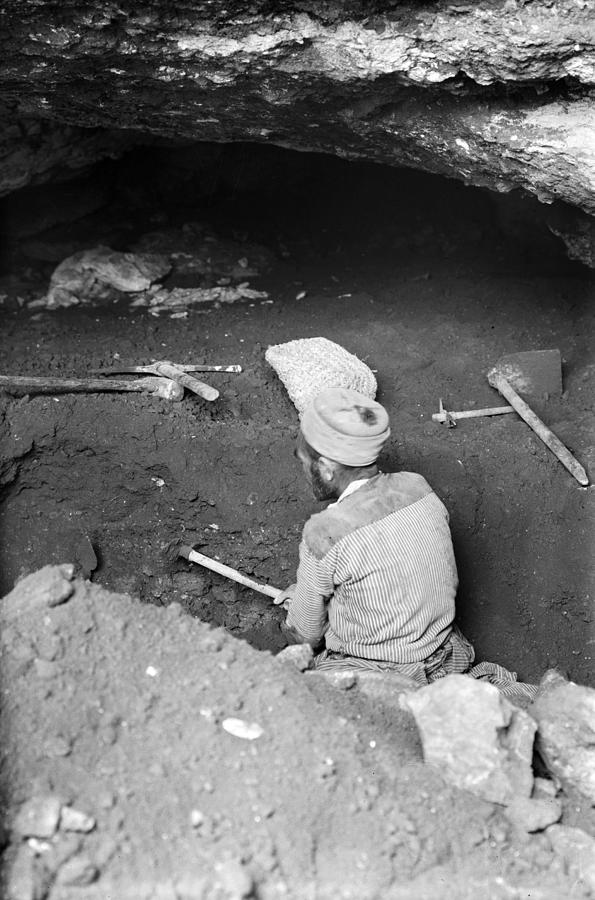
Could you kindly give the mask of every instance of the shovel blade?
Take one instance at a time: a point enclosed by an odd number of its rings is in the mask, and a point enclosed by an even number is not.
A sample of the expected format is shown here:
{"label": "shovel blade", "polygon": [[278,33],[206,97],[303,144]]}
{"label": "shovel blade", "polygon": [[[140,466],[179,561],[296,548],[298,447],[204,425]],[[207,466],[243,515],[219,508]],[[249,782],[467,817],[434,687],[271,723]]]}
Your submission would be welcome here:
{"label": "shovel blade", "polygon": [[498,360],[494,368],[496,372],[504,377],[519,394],[533,398],[559,397],[562,392],[562,372],[560,351],[556,349],[528,351],[505,355]]}

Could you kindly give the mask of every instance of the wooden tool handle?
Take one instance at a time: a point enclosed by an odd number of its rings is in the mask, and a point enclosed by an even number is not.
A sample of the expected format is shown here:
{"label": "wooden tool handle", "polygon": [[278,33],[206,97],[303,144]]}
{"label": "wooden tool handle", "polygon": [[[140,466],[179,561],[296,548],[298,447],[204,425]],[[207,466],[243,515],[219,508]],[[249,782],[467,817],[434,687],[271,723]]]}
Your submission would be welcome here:
{"label": "wooden tool handle", "polygon": [[432,414],[432,420],[441,423],[446,423],[448,415],[455,420],[480,417],[489,417],[512,413],[516,411],[510,406],[503,407],[495,407],[472,410],[460,411],[448,411],[444,410],[438,413]]}
{"label": "wooden tool handle", "polygon": [[585,486],[589,485],[589,479],[584,469],[556,436],[539,418],[516,392],[504,376],[493,369],[488,375],[489,383],[499,391],[516,411],[555,455],[559,460],[581,485]]}
{"label": "wooden tool handle", "polygon": [[178,367],[185,372],[214,372],[233,373],[237,374],[242,372],[242,366],[235,364],[230,365],[182,365]]}
{"label": "wooden tool handle", "polygon": [[158,374],[176,381],[196,394],[206,400],[213,401],[219,397],[219,391],[212,387],[202,382],[173,365],[169,363],[164,362],[155,364],[154,369]]}
{"label": "wooden tool handle", "polygon": [[35,392],[46,392],[50,393],[59,392],[89,392],[110,390],[115,391],[140,391],[154,389],[156,379],[127,380],[121,379],[116,379],[109,381],[105,379],[85,379],[50,377],[16,376],[1,375],[0,380],[0,387],[10,391],[14,390],[20,393]]}
{"label": "wooden tool handle", "polygon": [[195,550],[188,546],[182,546],[179,551],[179,555],[193,562],[203,566],[227,578],[268,596],[274,599],[283,591],[257,582],[245,576],[238,571],[228,566],[210,558]]}

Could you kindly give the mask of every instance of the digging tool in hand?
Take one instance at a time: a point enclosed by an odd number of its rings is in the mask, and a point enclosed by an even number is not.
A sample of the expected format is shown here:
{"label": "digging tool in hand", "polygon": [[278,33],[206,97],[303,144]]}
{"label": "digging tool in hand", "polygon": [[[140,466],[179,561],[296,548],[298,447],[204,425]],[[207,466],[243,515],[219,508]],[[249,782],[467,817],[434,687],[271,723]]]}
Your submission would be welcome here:
{"label": "digging tool in hand", "polygon": [[[122,373],[148,373],[168,378],[187,388],[194,393],[208,401],[215,401],[219,396],[219,391],[207,384],[198,380],[188,373],[182,368],[167,361],[157,361],[149,365],[126,368],[118,370]],[[110,370],[103,370],[103,374],[108,374]]]}
{"label": "digging tool in hand", "polygon": [[488,372],[488,382],[501,393],[514,409],[533,430],[565,467],[582,486],[589,486],[589,479],[584,469],[559,439],[542,421],[519,395],[515,388],[528,395],[547,397],[561,393],[561,362],[559,350],[547,350],[545,351],[532,351],[509,355],[501,358],[493,369]]}
{"label": "digging tool in hand", "polygon": [[168,546],[168,556],[174,558],[183,557],[189,561],[202,566],[244,586],[275,599],[283,592],[276,588],[255,581],[229,566],[206,556],[187,545],[181,545],[174,542]]}
{"label": "digging tool in hand", "polygon": [[52,393],[95,392],[115,391],[122,392],[145,392],[155,396],[174,401],[180,401],[183,396],[183,387],[176,381],[163,377],[149,377],[137,380],[125,380],[87,379],[0,375],[0,389],[9,393],[24,394]]}

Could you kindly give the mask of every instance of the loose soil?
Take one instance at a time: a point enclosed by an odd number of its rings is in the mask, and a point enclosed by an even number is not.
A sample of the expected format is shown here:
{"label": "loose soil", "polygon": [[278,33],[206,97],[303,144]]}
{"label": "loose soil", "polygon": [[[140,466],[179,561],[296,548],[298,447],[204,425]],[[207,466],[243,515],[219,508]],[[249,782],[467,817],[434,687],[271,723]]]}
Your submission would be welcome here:
{"label": "loose soil", "polygon": [[[28,610],[3,624],[2,780],[8,823],[14,822],[18,805],[32,797],[52,796],[95,819],[95,828],[88,834],[59,833],[50,841],[38,841],[34,854],[17,835],[4,857],[6,881],[22,891],[2,894],[11,900],[80,900],[238,900],[242,898],[316,900],[429,900],[447,896],[459,900],[525,898],[588,898],[588,892],[567,875],[545,836],[514,832],[500,807],[444,784],[439,772],[423,766],[415,724],[401,708],[393,683],[379,684],[375,673],[346,690],[330,685],[323,675],[299,673],[293,666],[186,615],[178,603],[163,609],[81,582],[65,605]],[[566,798],[564,822],[595,830],[592,814]],[[260,728],[260,735],[251,741],[225,730],[230,717]],[[23,869],[38,892],[23,893]],[[47,569],[33,576],[43,592]]]}
{"label": "loose soil", "polygon": [[[485,374],[502,353],[559,346],[564,360],[564,396],[537,407],[548,424],[593,474],[593,273],[565,258],[562,246],[524,203],[417,174],[280,152],[283,167],[220,186],[192,206],[168,193],[159,167],[141,197],[132,190],[77,222],[54,226],[38,237],[34,258],[24,252],[32,233],[36,198],[24,195],[18,227],[6,225],[1,371],[15,374],[81,376],[118,362],[240,363],[243,374],[204,376],[222,392],[214,405],[189,395],[178,405],[138,394],[2,398],[0,589],[7,593],[19,576],[50,562],[72,562],[96,583],[142,598],[145,604],[82,587],[61,614],[58,632],[66,644],[57,689],[9,667],[4,676],[9,692],[19,676],[10,752],[11,805],[24,798],[27,773],[44,770],[42,739],[53,728],[75,741],[61,785],[93,808],[101,833],[115,839],[123,855],[108,855],[116,891],[85,896],[144,896],[191,856],[197,872],[220,853],[249,868],[265,895],[315,896],[386,897],[498,897],[540,868],[544,897],[570,896],[570,886],[550,885],[550,852],[535,839],[505,851],[491,840],[484,806],[444,787],[419,764],[419,747],[397,712],[375,730],[374,712],[347,693],[320,696],[296,673],[280,677],[268,652],[282,649],[281,616],[265,599],[182,561],[167,562],[163,547],[179,538],[256,578],[281,587],[293,580],[304,519],[317,510],[293,456],[298,415],[263,353],[269,344],[320,334],[346,347],[377,372],[380,399],[390,410],[393,434],[382,465],[423,473],[449,508],[460,577],[458,620],[482,659],[498,661],[533,682],[554,665],[578,682],[593,684],[593,491],[581,488],[517,416],[472,420],[450,430],[431,421],[441,396],[448,409],[501,405]],[[273,262],[250,286],[267,291],[273,303],[246,302],[191,311],[187,319],[157,318],[123,303],[46,312],[20,307],[18,297],[40,296],[59,255],[100,243],[127,250],[145,233],[198,220],[228,240],[265,246]],[[267,736],[254,756],[218,727],[225,714],[258,720]],[[195,799],[212,829],[202,852],[188,819]],[[113,747],[81,716],[100,716],[115,715]],[[372,730],[384,748],[382,766],[365,747]],[[106,787],[118,797],[102,811],[99,795]],[[417,879],[415,888],[397,887],[400,872]],[[214,633],[179,610],[227,630]],[[379,789],[359,799],[357,781]],[[143,674],[150,664],[162,674],[154,681]],[[325,770],[327,756],[345,777]],[[399,840],[389,836],[394,809]],[[79,605],[92,627],[79,625]],[[145,895],[130,891],[146,881]]]}

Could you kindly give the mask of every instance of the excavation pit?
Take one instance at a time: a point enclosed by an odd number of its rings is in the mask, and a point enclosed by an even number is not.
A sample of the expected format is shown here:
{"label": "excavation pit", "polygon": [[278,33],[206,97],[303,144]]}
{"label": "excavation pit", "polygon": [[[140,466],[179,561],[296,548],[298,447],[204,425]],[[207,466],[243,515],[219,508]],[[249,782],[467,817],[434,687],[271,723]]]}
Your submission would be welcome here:
{"label": "excavation pit", "polygon": [[[95,582],[163,606],[177,600],[191,614],[226,629],[261,649],[277,651],[285,645],[279,625],[283,614],[266,599],[185,562],[167,563],[163,550],[168,541],[180,539],[259,580],[282,588],[294,579],[301,525],[317,509],[292,454],[298,416],[277,376],[264,360],[266,346],[300,337],[325,336],[357,355],[378,373],[379,397],[392,414],[393,436],[382,462],[387,469],[402,468],[423,473],[449,508],[460,577],[458,619],[482,658],[497,660],[531,681],[555,665],[581,683],[593,683],[589,554],[593,525],[592,492],[579,487],[520,419],[478,419],[449,430],[431,421],[440,397],[451,410],[499,404],[485,377],[488,369],[506,351],[559,347],[564,360],[564,396],[541,404],[539,412],[588,469],[592,466],[592,271],[566,257],[564,247],[547,226],[549,211],[532,200],[503,196],[409,171],[249,145],[137,149],[118,161],[100,164],[77,180],[22,191],[3,202],[3,372],[78,377],[116,364],[168,359],[181,363],[241,364],[243,373],[202,376],[222,393],[213,405],[187,394],[180,404],[138,394],[69,394],[18,399],[3,394],[1,590],[6,594],[19,576],[49,562],[70,562]],[[134,306],[123,295],[50,311],[40,303],[56,265],[72,253],[102,244],[120,252],[174,243],[202,235],[208,249],[196,266],[172,272],[163,283],[168,290],[216,286],[232,263],[252,273],[244,279],[263,296],[195,305],[184,319]]]}

